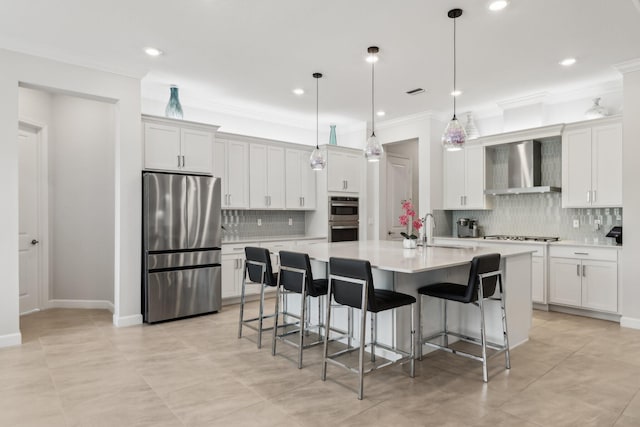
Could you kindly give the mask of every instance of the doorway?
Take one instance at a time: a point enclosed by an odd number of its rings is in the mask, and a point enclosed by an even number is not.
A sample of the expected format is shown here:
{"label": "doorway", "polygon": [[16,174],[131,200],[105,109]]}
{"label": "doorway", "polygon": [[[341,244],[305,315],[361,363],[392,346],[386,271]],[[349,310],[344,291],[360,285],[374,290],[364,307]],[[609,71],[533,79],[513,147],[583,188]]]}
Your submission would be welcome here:
{"label": "doorway", "polygon": [[385,227],[381,232],[381,237],[390,240],[398,240],[402,238],[400,233],[407,230],[405,226],[400,225],[399,218],[402,213],[401,204],[403,200],[411,200],[418,215],[420,206],[419,195],[420,181],[419,183],[418,138],[385,144],[386,158],[384,184],[384,201],[385,205],[383,209],[381,223]]}
{"label": "doorway", "polygon": [[47,226],[46,222],[47,214],[47,200],[46,179],[45,143],[46,135],[44,127],[24,121],[20,121],[17,140],[19,157],[19,266],[19,310],[21,315],[34,312],[43,308],[43,303],[48,299],[46,295],[48,272],[47,252],[44,248]]}

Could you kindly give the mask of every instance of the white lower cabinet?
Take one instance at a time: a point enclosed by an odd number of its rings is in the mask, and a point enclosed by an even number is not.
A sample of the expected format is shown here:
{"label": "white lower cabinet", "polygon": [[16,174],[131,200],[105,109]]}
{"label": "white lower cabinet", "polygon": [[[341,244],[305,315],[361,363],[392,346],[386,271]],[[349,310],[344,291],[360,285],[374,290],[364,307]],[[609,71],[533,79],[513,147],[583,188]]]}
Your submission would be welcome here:
{"label": "white lower cabinet", "polygon": [[578,247],[572,248],[565,247],[561,248],[550,248],[550,290],[549,303],[600,311],[617,313],[618,309],[618,274],[617,251],[613,249],[589,248]]}
{"label": "white lower cabinet", "polygon": [[532,258],[532,301],[534,302],[543,304],[546,303],[545,292],[545,285],[546,283],[544,273],[544,257],[534,256]]}

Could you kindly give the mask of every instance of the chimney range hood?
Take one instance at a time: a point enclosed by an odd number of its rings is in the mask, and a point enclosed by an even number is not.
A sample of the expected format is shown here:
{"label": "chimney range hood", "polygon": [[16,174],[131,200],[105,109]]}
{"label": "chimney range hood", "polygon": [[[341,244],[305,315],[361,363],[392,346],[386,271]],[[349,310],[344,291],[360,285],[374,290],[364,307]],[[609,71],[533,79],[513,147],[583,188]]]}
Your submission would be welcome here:
{"label": "chimney range hood", "polygon": [[531,140],[519,142],[508,144],[509,148],[508,167],[508,188],[498,189],[491,189],[485,190],[485,194],[491,195],[522,194],[560,192],[561,188],[550,186],[541,186],[541,141]]}

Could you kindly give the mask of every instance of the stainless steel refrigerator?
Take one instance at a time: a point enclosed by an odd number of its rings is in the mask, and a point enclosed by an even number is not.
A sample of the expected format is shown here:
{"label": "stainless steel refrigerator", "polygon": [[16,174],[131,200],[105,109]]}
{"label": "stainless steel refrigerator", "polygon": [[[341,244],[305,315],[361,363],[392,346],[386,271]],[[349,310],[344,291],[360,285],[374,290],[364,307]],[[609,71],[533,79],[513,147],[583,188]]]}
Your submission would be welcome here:
{"label": "stainless steel refrigerator", "polygon": [[220,179],[208,176],[150,172],[143,172],[143,200],[142,309],[144,321],[150,323],[219,311],[221,306],[221,198]]}

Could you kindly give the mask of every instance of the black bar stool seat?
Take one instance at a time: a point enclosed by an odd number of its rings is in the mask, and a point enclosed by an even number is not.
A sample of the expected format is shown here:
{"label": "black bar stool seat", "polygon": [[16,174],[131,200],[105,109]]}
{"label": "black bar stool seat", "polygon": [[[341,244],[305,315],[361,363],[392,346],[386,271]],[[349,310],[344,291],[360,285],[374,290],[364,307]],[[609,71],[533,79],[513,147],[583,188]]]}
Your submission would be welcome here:
{"label": "black bar stool seat", "polygon": [[[238,338],[242,338],[242,333],[243,325],[258,332],[257,341],[257,347],[261,349],[262,337],[262,332],[272,328],[263,328],[263,320],[276,316],[275,313],[266,315],[264,313],[264,295],[266,287],[273,287],[277,286],[278,280],[278,274],[273,272],[270,253],[266,248],[252,247],[249,246],[244,248],[246,257],[241,288],[240,314],[239,325]],[[244,319],[245,296],[246,285],[256,284],[260,286],[260,298],[259,313],[257,317],[248,319]],[[258,326],[254,326],[254,322],[257,322]],[[249,279],[247,282],[247,275]]]}
{"label": "black bar stool seat", "polygon": [[[489,357],[496,356],[504,352],[506,369],[511,369],[505,303],[505,295],[500,268],[500,253],[477,256],[471,260],[470,272],[467,285],[447,282],[431,284],[419,288],[418,311],[420,316],[418,337],[419,341],[419,358],[422,359],[422,350],[423,344],[482,362],[483,374],[483,381],[488,382],[487,362],[489,358],[487,354],[487,347],[497,351]],[[452,301],[464,304],[472,304],[478,307],[480,311],[480,340],[460,333],[449,331],[447,325],[447,301]],[[443,300],[444,330],[428,337],[423,337],[422,328],[422,311],[421,304],[422,296],[434,297]],[[487,300],[500,300],[503,334],[503,344],[488,343],[486,336],[485,319],[485,304]],[[482,354],[478,356],[449,347],[448,336],[453,336],[467,342],[480,345]],[[443,338],[443,346],[431,341],[437,338]],[[500,298],[492,298],[496,291],[500,290]]]}

